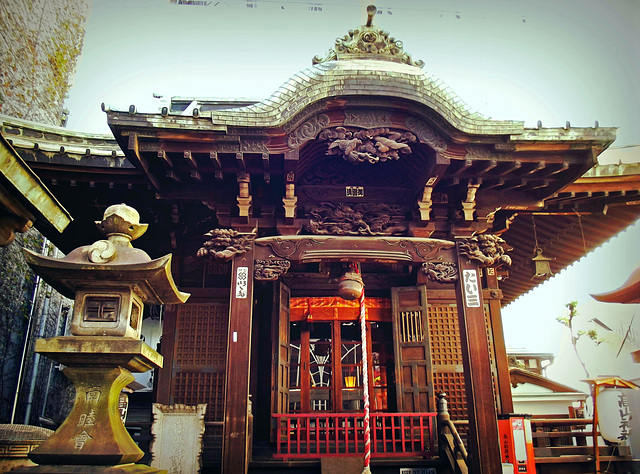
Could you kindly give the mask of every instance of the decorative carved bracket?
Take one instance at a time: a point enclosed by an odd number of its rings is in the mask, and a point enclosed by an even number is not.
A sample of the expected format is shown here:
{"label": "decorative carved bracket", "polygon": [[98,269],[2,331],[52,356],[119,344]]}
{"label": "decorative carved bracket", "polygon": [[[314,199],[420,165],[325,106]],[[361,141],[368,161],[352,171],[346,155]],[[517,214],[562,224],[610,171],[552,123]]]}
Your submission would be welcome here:
{"label": "decorative carved bracket", "polygon": [[475,200],[476,193],[481,184],[479,183],[473,185],[471,179],[468,184],[467,193],[466,199],[462,203],[462,208],[465,221],[472,221],[475,208],[476,205]]}
{"label": "decorative carved bracket", "polygon": [[432,198],[433,186],[425,186],[422,197],[423,198],[418,201],[418,205],[420,214],[420,218],[422,221],[426,221],[430,220],[430,214],[432,207],[433,203]]}
{"label": "decorative carved bracket", "polygon": [[435,150],[439,152],[444,152],[447,148],[445,140],[435,132],[425,123],[413,117],[406,117],[405,124],[408,129],[415,134],[420,142],[428,145]]}
{"label": "decorative carved bracket", "polygon": [[459,246],[460,254],[471,260],[479,262],[482,266],[505,265],[511,265],[511,257],[504,252],[512,250],[502,238],[496,235],[490,234],[481,234],[470,238],[460,240]]}
{"label": "decorative carved bracket", "polygon": [[457,281],[459,277],[458,269],[456,263],[452,262],[430,261],[422,263],[422,272],[431,280],[440,283],[451,283]]}
{"label": "decorative carved bracket", "polygon": [[316,137],[317,134],[325,127],[329,124],[330,120],[326,114],[320,114],[311,117],[300,125],[291,131],[288,138],[288,146],[292,149],[296,149],[306,142]]}
{"label": "decorative carved bracket", "polygon": [[249,217],[250,212],[252,203],[252,198],[250,192],[250,178],[248,173],[242,172],[238,174],[238,179],[239,193],[237,197],[239,212],[239,217]]}
{"label": "decorative carved bracket", "polygon": [[285,186],[285,196],[283,199],[283,205],[285,213],[285,218],[289,220],[294,219],[295,217],[297,201],[297,197],[295,195],[295,183],[287,183]]}
{"label": "decorative carved bracket", "polygon": [[276,280],[283,274],[287,272],[291,264],[289,260],[282,260],[270,259],[268,260],[256,260],[254,266],[254,276],[256,280],[268,281],[271,280]]}
{"label": "decorative carved bracket", "polygon": [[231,229],[213,229],[204,235],[207,239],[197,253],[197,256],[215,260],[228,261],[238,255],[244,254],[249,250],[256,237],[256,233],[240,233]]}

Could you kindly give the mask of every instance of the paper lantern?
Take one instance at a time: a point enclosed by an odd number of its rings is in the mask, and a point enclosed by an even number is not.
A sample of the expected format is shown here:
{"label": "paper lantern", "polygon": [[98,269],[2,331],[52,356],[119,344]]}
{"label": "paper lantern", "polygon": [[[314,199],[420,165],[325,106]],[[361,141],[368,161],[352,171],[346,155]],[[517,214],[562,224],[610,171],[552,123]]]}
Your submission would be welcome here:
{"label": "paper lantern", "polygon": [[604,388],[597,394],[598,424],[602,438],[612,443],[622,443],[629,437],[630,431],[629,423],[631,419],[631,413],[629,403],[624,389],[612,388]]}

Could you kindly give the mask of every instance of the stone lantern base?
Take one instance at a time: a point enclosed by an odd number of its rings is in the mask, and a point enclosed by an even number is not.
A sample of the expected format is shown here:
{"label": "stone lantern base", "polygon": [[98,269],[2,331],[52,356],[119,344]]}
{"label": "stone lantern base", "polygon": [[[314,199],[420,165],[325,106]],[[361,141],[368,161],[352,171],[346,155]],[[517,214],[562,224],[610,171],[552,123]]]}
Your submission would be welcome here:
{"label": "stone lantern base", "polygon": [[134,465],[144,454],[129,435],[119,415],[118,404],[121,390],[134,379],[132,372],[143,372],[162,365],[162,356],[140,340],[120,337],[74,336],[37,340],[36,351],[67,366],[63,371],[74,383],[76,396],[72,411],[59,428],[44,442],[29,454],[29,459],[40,465],[18,468],[14,472],[47,473],[165,473],[166,471],[144,465]]}
{"label": "stone lantern base", "polygon": [[167,474],[167,470],[160,470],[144,465],[131,463],[127,464],[112,466],[80,465],[45,465],[22,467],[12,470],[11,472],[27,473],[54,474],[88,474],[86,473],[104,474]]}

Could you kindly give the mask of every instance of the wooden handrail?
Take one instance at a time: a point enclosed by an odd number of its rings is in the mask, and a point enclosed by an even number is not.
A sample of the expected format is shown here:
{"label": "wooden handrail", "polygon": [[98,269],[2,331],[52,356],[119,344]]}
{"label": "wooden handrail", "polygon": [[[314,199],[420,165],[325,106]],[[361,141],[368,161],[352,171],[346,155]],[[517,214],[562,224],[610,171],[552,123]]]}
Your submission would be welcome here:
{"label": "wooden handrail", "polygon": [[465,446],[457,430],[456,425],[466,425],[461,421],[452,421],[448,412],[446,397],[446,393],[438,393],[438,415],[437,415],[441,457],[445,457],[448,460],[450,468],[457,474],[468,474],[468,454]]}
{"label": "wooden handrail", "polygon": [[531,423],[532,427],[537,425],[544,426],[583,426],[590,425],[594,421],[590,418],[559,418],[555,419],[549,418],[532,418]]}

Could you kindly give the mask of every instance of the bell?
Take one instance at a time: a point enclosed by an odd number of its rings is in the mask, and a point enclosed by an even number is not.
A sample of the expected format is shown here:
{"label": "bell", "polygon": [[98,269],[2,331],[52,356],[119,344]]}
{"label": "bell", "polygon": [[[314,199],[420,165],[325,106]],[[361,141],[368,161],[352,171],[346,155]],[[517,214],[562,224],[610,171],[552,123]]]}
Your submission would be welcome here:
{"label": "bell", "polygon": [[339,278],[338,289],[338,295],[345,300],[355,300],[359,298],[362,293],[364,285],[361,277],[359,273],[347,271],[346,273]]}
{"label": "bell", "polygon": [[550,261],[555,260],[552,258],[548,258],[542,255],[542,249],[538,247],[534,248],[535,256],[531,259],[534,264],[534,274],[532,278],[541,278],[548,277],[553,275],[550,265]]}

